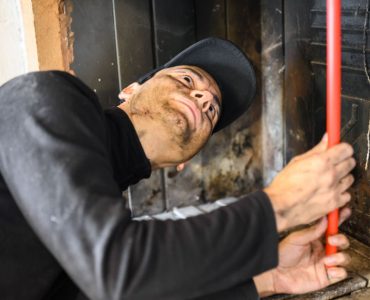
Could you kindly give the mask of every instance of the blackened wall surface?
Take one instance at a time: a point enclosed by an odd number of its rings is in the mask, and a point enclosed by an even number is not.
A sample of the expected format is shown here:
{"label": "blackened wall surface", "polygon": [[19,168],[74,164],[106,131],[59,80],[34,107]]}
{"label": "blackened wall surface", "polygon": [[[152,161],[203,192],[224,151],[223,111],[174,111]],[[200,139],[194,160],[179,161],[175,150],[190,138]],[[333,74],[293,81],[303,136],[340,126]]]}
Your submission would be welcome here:
{"label": "blackened wall surface", "polygon": [[[370,146],[369,142],[370,114],[370,82],[368,61],[370,61],[369,14],[369,0],[343,0],[342,5],[342,128],[341,134],[343,140],[353,145],[357,162],[355,173],[356,181],[352,190],[354,200],[352,204],[353,208],[353,216],[342,228],[347,232],[370,245],[370,173],[368,163]],[[311,7],[311,63],[314,76],[315,95],[314,99],[314,139],[317,141],[324,131],[325,125],[325,109],[326,89],[325,85],[326,75],[326,64],[325,60],[326,44],[326,11],[325,0],[314,0]]]}
{"label": "blackened wall surface", "polygon": [[313,102],[315,98],[314,94],[314,76],[310,62],[310,55],[311,51],[310,44],[311,39],[310,22],[310,9],[312,5],[312,1],[304,1],[284,0],[284,44],[285,74],[284,88],[285,96],[284,114],[285,126],[284,130],[285,134],[284,139],[284,143],[285,163],[289,162],[293,157],[304,152],[314,144],[314,138],[312,129],[314,122]]}
{"label": "blackened wall surface", "polygon": [[[325,105],[326,101],[326,0],[299,1],[287,0],[284,2],[285,36],[285,61],[286,65],[285,96],[285,158],[287,163],[293,156],[305,151],[319,141],[325,131],[326,109]],[[356,181],[352,189],[353,201],[353,217],[341,228],[346,232],[370,245],[370,190],[369,157],[370,143],[369,139],[370,111],[370,92],[369,67],[370,53],[369,24],[369,0],[342,0],[342,128],[341,132],[342,140],[354,146],[357,165],[355,172]]]}

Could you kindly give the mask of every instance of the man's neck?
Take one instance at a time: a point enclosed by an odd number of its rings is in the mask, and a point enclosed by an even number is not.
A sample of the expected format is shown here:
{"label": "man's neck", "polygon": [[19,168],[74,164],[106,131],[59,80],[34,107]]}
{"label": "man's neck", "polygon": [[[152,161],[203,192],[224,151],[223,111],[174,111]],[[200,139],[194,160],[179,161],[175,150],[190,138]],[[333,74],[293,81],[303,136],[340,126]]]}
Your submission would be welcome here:
{"label": "man's neck", "polygon": [[172,163],[167,160],[168,155],[165,154],[171,151],[167,145],[168,141],[162,139],[160,134],[155,135],[149,134],[148,130],[150,127],[150,132],[159,132],[164,129],[158,128],[158,123],[152,122],[150,118],[145,118],[137,114],[133,114],[130,110],[129,105],[122,104],[117,107],[122,109],[128,116],[134,127],[138,135],[141,144],[144,150],[145,154],[150,161],[153,170],[156,169],[177,165],[177,163]]}

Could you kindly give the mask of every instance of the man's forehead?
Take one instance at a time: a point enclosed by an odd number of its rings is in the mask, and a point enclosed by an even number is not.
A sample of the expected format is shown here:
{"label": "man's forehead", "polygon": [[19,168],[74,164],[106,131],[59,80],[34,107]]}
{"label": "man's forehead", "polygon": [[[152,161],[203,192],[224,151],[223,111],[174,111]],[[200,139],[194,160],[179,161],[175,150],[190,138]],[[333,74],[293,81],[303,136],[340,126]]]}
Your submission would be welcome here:
{"label": "man's forehead", "polygon": [[203,78],[207,78],[209,80],[215,81],[212,76],[212,75],[203,69],[199,67],[190,65],[181,65],[177,66],[166,68],[161,71],[162,72],[166,73],[177,72],[181,73],[182,72],[186,73],[187,72],[191,72],[198,76]]}

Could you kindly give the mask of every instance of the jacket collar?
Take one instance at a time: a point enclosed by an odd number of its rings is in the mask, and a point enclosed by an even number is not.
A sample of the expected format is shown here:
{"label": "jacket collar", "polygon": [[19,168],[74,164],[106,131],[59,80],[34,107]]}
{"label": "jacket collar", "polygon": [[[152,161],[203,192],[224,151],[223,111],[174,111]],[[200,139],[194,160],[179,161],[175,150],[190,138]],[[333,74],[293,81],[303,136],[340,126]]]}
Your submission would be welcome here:
{"label": "jacket collar", "polygon": [[146,156],[135,129],[126,113],[118,107],[115,107],[105,110],[110,148],[111,159],[114,175],[114,177],[122,191],[127,189],[129,185],[135,184],[141,179],[150,177],[151,171],[151,166],[150,162]]}

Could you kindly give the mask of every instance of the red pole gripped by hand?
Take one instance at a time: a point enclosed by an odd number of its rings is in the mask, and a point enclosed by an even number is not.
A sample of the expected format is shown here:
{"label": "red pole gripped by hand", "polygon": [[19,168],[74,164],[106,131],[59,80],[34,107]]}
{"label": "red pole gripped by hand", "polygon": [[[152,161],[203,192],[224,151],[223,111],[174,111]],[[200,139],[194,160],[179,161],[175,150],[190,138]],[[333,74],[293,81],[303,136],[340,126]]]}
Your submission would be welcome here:
{"label": "red pole gripped by hand", "polygon": [[[341,124],[340,120],[341,114],[341,0],[326,0],[327,8],[327,16],[326,20],[327,24],[327,48],[326,52],[327,56],[327,67],[326,71],[327,77],[327,122],[328,146],[332,147],[340,142],[340,134]],[[327,239],[330,236],[338,233],[338,209],[328,214],[328,226],[326,234]],[[326,255],[335,254],[337,250],[335,246],[329,245],[327,240],[326,247]]]}

